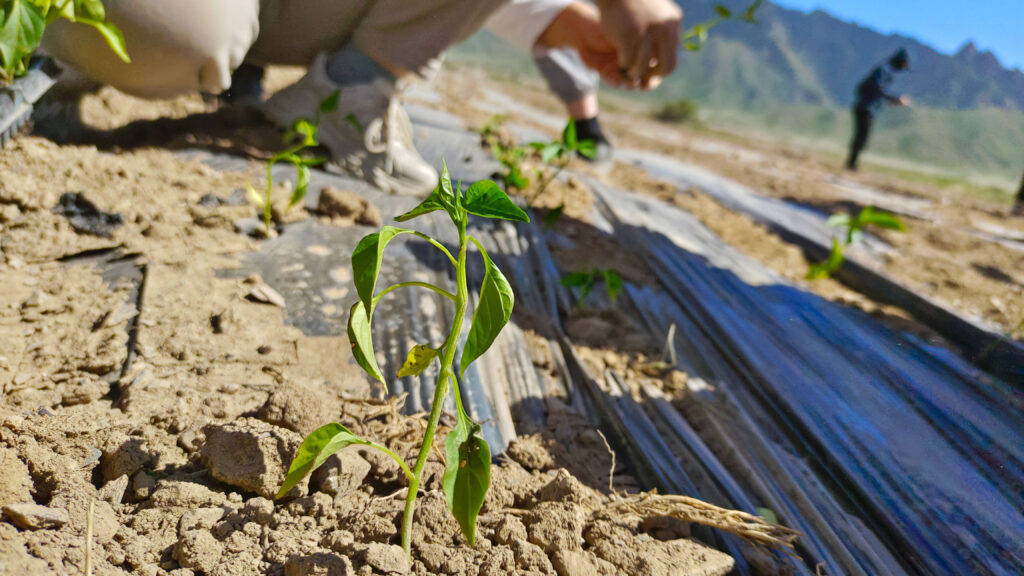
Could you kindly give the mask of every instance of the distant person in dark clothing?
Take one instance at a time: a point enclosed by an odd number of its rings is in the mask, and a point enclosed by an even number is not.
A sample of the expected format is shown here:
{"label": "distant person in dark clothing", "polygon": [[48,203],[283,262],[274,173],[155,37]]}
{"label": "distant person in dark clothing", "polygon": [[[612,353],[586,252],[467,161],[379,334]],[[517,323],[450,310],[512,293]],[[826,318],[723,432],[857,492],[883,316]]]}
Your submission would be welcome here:
{"label": "distant person in dark clothing", "polygon": [[884,103],[896,106],[906,106],[910,104],[909,98],[902,96],[895,96],[888,91],[894,79],[895,72],[909,71],[909,57],[907,51],[901,48],[884,64],[876,68],[858,85],[856,93],[857,98],[853,108],[854,124],[854,136],[851,143],[847,166],[849,170],[857,170],[858,159],[868,140],[874,116]]}
{"label": "distant person in dark clothing", "polygon": [[1020,188],[1016,196],[1014,210],[1014,214],[1020,216],[1024,216],[1024,177],[1022,177]]}

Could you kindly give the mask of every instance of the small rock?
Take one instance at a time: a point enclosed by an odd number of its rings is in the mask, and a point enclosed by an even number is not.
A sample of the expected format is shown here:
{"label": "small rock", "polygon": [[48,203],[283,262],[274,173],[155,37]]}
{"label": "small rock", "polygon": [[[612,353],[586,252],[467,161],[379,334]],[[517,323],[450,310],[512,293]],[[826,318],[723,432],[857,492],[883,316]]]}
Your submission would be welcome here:
{"label": "small rock", "polygon": [[318,201],[317,208],[318,214],[330,218],[351,218],[353,219],[363,211],[363,200],[360,196],[348,191],[343,191],[331,186],[322,187]]}
{"label": "small rock", "polygon": [[273,525],[275,507],[272,501],[262,497],[258,497],[250,499],[246,502],[243,509],[243,513],[257,522],[262,525]]}
{"label": "small rock", "polygon": [[105,501],[115,506],[121,504],[129,483],[129,476],[123,475],[107,483],[98,491],[97,496],[99,500]]}
{"label": "small rock", "polygon": [[178,446],[190,454],[196,453],[201,449],[203,438],[199,432],[195,430],[190,429],[182,432],[178,437],[176,442]]}
{"label": "small rock", "polygon": [[[297,433],[251,418],[245,418],[229,424],[207,426],[204,431],[208,437],[201,450],[201,458],[213,477],[228,484],[273,500],[284,479],[287,470],[302,440]],[[296,495],[304,494],[304,484],[299,484]]]}
{"label": "small rock", "polygon": [[99,461],[103,454],[103,452],[97,448],[90,446],[88,448],[88,456],[84,459],[80,465],[81,468],[86,468],[94,464]]}
{"label": "small rock", "polygon": [[538,492],[538,497],[540,501],[555,502],[566,502],[583,503],[587,496],[586,488],[574,477],[565,469],[557,470],[553,479]]}
{"label": "small rock", "polygon": [[319,468],[312,475],[310,485],[320,491],[335,497],[342,496],[360,488],[371,471],[371,464],[362,457],[354,450],[344,450],[332,456]]}
{"label": "small rock", "polygon": [[497,544],[511,546],[513,542],[527,540],[527,531],[523,523],[516,516],[504,516],[499,521],[494,530],[493,541]]}
{"label": "small rock", "polygon": [[123,475],[133,475],[142,468],[148,466],[154,460],[144,440],[120,434],[111,439],[100,460],[101,470],[105,481],[109,482]]}
{"label": "small rock", "polygon": [[203,530],[193,530],[185,533],[180,537],[173,551],[173,557],[183,567],[192,569],[204,574],[215,574],[224,551],[224,546],[210,532]]}
{"label": "small rock", "polygon": [[583,536],[583,529],[586,515],[582,507],[578,504],[567,502],[542,502],[524,516],[523,521],[527,528],[529,542],[537,545],[549,553],[559,550],[582,550]]}
{"label": "small rock", "polygon": [[615,576],[617,572],[614,565],[585,551],[560,550],[551,555],[551,562],[556,573],[560,576]]}
{"label": "small rock", "polygon": [[378,227],[382,224],[382,217],[378,208],[366,199],[354,193],[337,189],[333,187],[323,187],[318,200],[317,213],[322,216],[340,224],[352,223],[369,226]]}
{"label": "small rock", "polygon": [[180,517],[178,525],[179,535],[183,535],[190,530],[210,530],[225,516],[225,510],[221,508],[206,507],[187,511]]}
{"label": "small rock", "polygon": [[379,543],[371,543],[368,547],[365,553],[365,563],[378,571],[387,574],[407,574],[410,570],[409,560],[403,549],[399,546]]}
{"label": "small rock", "polygon": [[518,437],[510,443],[506,451],[507,455],[528,470],[535,471],[542,471],[555,467],[555,462],[549,451],[544,445],[540,435],[532,434]]}
{"label": "small rock", "polygon": [[313,555],[291,557],[284,563],[284,576],[352,576],[356,574],[348,558],[336,554],[324,553],[311,554]]}
{"label": "small rock", "polygon": [[375,228],[380,227],[383,221],[381,213],[378,207],[364,199],[364,208],[363,213],[358,216],[355,220],[356,224],[373,227]]}
{"label": "small rock", "polygon": [[109,392],[110,387],[107,383],[97,380],[83,378],[77,380],[75,383],[66,385],[63,390],[62,397],[62,404],[65,406],[71,406],[85,404],[93,402],[101,398]]}
{"label": "small rock", "polygon": [[286,305],[284,298],[276,291],[266,284],[259,284],[251,289],[247,295],[246,298],[254,302],[273,305],[284,309]]}
{"label": "small rock", "polygon": [[156,481],[144,471],[138,471],[132,479],[132,491],[133,495],[136,500],[144,500],[150,497],[156,485]]}
{"label": "small rock", "polygon": [[68,523],[68,515],[65,510],[49,508],[32,503],[23,503],[4,506],[2,510],[4,514],[12,523],[21,528],[29,530],[35,530],[51,528],[59,528]]}

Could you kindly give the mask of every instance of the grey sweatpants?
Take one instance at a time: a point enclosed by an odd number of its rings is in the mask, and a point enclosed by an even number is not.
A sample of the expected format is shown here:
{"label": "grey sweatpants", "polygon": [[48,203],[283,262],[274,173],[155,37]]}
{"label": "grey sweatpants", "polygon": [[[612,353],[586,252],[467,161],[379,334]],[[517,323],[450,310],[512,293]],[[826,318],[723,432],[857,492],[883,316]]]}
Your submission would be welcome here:
{"label": "grey sweatpants", "polygon": [[92,28],[59,21],[47,29],[42,48],[55,57],[90,78],[142,97],[165,98],[197,91],[219,93],[229,87],[232,72],[246,59],[260,64],[309,65],[317,53],[352,45],[377,61],[418,74],[428,74],[441,52],[475,32],[506,0],[104,0],[108,19],[123,31],[131,64],[121,62]]}
{"label": "grey sweatpants", "polygon": [[542,55],[535,57],[535,63],[548,85],[550,90],[564,103],[568,104],[579,100],[586,96],[595,94],[598,90],[600,80],[598,73],[592,70],[585,65],[575,49],[560,49],[548,50]]}

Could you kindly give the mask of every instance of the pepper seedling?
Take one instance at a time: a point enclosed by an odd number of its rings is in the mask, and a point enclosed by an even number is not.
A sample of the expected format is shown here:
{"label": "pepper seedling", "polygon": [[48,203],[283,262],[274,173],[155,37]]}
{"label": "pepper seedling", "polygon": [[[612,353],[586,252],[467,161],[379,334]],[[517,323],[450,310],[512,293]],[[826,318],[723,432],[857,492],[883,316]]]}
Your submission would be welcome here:
{"label": "pepper seedling", "polygon": [[0,0],[0,82],[7,82],[27,72],[29,60],[41,42],[46,28],[59,18],[93,27],[104,39],[118,57],[125,62],[130,62],[123,35],[117,27],[106,21],[106,13],[101,0]]}
{"label": "pepper seedling", "polygon": [[[514,303],[513,291],[506,278],[477,239],[467,234],[469,214],[486,218],[529,222],[528,216],[492,181],[478,181],[463,192],[461,184],[454,188],[445,165],[437,186],[430,196],[414,209],[395,219],[401,223],[437,211],[445,211],[458,232],[459,243],[456,257],[436,239],[412,230],[388,226],[362,239],[352,254],[353,277],[360,300],[352,306],[348,326],[348,334],[356,361],[369,375],[387,387],[373,349],[372,332],[373,313],[381,299],[397,289],[412,287],[428,289],[452,301],[455,309],[449,332],[442,345],[436,348],[427,343],[413,347],[398,373],[399,377],[419,375],[436,360],[440,362],[430,414],[417,460],[412,468],[399,456],[384,446],[361,438],[340,424],[328,424],[311,433],[300,446],[277,497],[285,495],[332,454],[350,445],[370,446],[382,451],[396,461],[406,475],[408,486],[401,531],[402,548],[409,554],[416,499],[449,386],[453,391],[457,412],[457,424],[445,440],[446,469],[443,478],[443,489],[451,511],[470,545],[475,545],[475,523],[490,483],[490,449],[481,435],[481,426],[470,418],[462,403],[456,376],[464,377],[467,368],[490,347],[510,318]],[[441,251],[455,269],[456,291],[452,293],[440,287],[424,282],[403,282],[375,291],[386,245],[394,239],[405,234],[420,237]],[[458,366],[454,364],[470,296],[467,281],[468,249],[471,242],[479,250],[485,270],[478,301]]]}
{"label": "pepper seedling", "polygon": [[546,177],[538,169],[538,177],[541,183],[530,199],[531,204],[542,195],[551,182],[555,180],[568,165],[574,152],[586,158],[591,159],[595,158],[597,154],[596,143],[592,140],[579,140],[575,120],[570,119],[563,131],[561,139],[549,142],[531,142],[530,147],[539,154],[542,162],[555,167],[554,171]]}
{"label": "pepper seedling", "polygon": [[[328,159],[321,157],[312,157],[302,156],[301,152],[319,145],[317,136],[321,115],[337,110],[341,91],[335,91],[329,97],[322,101],[312,119],[302,118],[295,121],[284,136],[284,142],[293,144],[271,157],[267,164],[266,173],[266,186],[263,193],[257,192],[251,183],[247,183],[247,194],[251,201],[261,209],[265,234],[268,238],[271,233],[271,223],[273,216],[272,194],[273,184],[273,167],[280,162],[288,162],[296,168],[297,174],[296,184],[285,210],[289,210],[299,203],[305,198],[311,178],[311,168],[325,163]],[[347,118],[350,123],[354,120]]]}
{"label": "pepper seedling", "polygon": [[575,288],[579,290],[579,308],[584,309],[586,300],[591,293],[596,282],[600,277],[604,281],[606,292],[613,303],[616,301],[624,286],[621,276],[614,271],[605,269],[594,269],[587,272],[580,272],[569,274],[561,279],[561,284],[568,288]]}
{"label": "pepper seedling", "polygon": [[825,261],[811,265],[805,279],[813,280],[829,278],[839,270],[845,260],[845,250],[863,235],[863,231],[869,224],[885,229],[900,231],[906,231],[904,223],[894,214],[866,206],[857,216],[852,218],[847,214],[840,213],[832,215],[827,222],[829,226],[839,228],[847,228],[842,242],[836,237],[832,237],[832,246],[829,256]]}

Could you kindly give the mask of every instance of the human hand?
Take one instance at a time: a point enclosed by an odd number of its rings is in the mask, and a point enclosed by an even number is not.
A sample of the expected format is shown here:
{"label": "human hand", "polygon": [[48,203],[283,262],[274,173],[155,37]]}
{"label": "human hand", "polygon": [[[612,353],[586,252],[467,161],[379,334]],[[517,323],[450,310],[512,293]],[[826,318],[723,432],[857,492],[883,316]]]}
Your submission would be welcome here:
{"label": "human hand", "polygon": [[590,68],[598,72],[605,82],[615,87],[626,87],[630,85],[620,72],[618,50],[602,29],[600,14],[591,5],[577,2],[569,5],[555,18],[538,40],[537,45],[551,48],[565,46],[569,46],[576,49],[584,63]]}
{"label": "human hand", "polygon": [[676,67],[680,33],[683,15],[681,10],[672,0],[598,0],[601,17],[601,27],[617,51],[617,63],[621,73],[631,86],[647,89],[653,88]]}
{"label": "human hand", "polygon": [[904,107],[908,107],[912,106],[913,102],[909,96],[904,95],[900,97],[897,101],[897,106]]}

